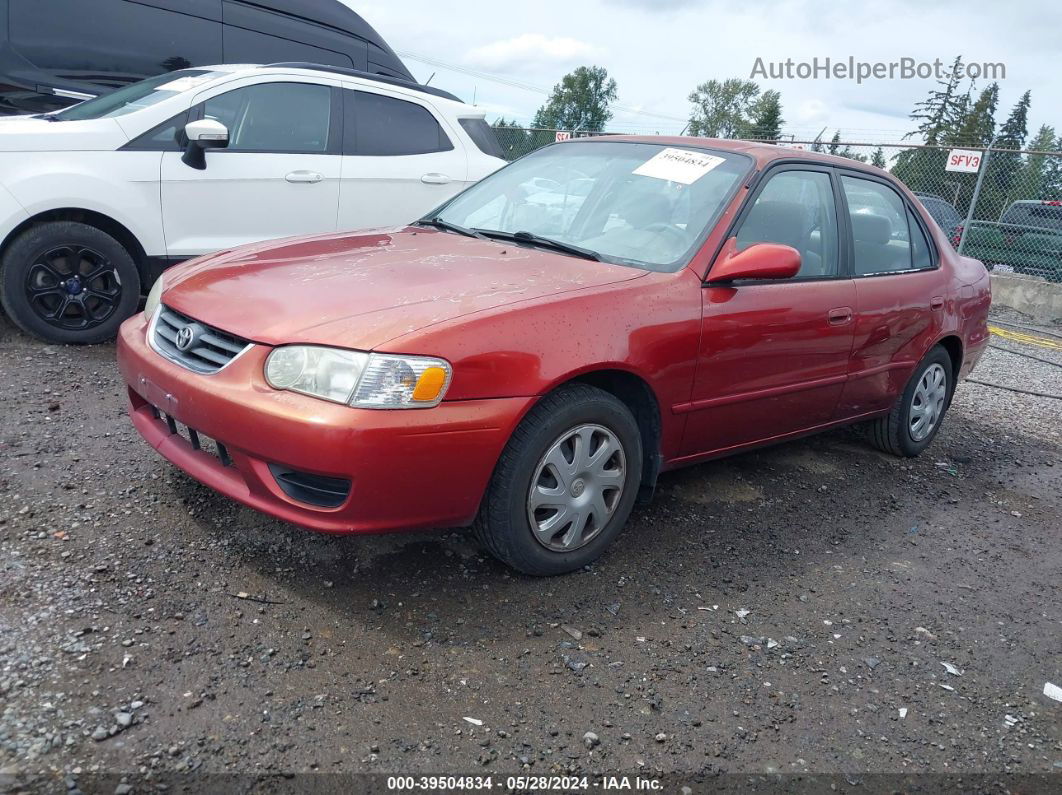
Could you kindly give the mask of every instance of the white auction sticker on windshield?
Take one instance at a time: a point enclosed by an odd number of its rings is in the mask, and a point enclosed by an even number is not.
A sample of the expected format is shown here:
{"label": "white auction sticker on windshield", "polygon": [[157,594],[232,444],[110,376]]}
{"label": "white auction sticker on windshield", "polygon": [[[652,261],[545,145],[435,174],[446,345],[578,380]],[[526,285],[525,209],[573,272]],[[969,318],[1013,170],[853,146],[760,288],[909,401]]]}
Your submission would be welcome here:
{"label": "white auction sticker on windshield", "polygon": [[183,92],[197,87],[213,79],[213,75],[201,75],[199,76],[184,76],[158,86],[155,90],[162,91]]}
{"label": "white auction sticker on windshield", "polygon": [[724,158],[700,152],[668,147],[664,149],[634,170],[632,174],[667,180],[689,185],[724,162]]}

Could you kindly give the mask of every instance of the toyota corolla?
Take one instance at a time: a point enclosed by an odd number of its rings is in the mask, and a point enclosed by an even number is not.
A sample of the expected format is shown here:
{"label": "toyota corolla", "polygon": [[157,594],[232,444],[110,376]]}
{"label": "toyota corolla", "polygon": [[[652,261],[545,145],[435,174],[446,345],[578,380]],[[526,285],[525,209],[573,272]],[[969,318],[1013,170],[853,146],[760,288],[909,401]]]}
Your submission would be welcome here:
{"label": "toyota corolla", "polygon": [[557,143],[518,160],[461,193],[411,227],[279,241],[225,251],[174,267],[155,285],[144,311],[122,325],[118,353],[135,427],[160,454],[203,483],[255,509],[319,532],[358,533],[471,525],[490,552],[520,571],[541,576],[573,571],[596,559],[622,530],[638,498],[648,499],[662,471],[845,424],[865,423],[870,443],[899,456],[917,456],[938,433],[958,381],[969,373],[986,346],[990,283],[982,263],[956,254],[915,197],[886,172],[851,160],[766,145],[688,138],[609,137]]}

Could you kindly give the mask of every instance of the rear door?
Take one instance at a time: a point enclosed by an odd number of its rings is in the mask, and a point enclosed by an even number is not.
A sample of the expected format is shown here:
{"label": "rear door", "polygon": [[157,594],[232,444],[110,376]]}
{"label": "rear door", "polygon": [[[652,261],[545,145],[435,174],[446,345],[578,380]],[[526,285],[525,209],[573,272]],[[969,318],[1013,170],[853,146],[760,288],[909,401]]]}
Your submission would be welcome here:
{"label": "rear door", "polygon": [[787,244],[801,252],[801,269],[794,279],[746,281],[703,288],[702,333],[690,415],[686,428],[685,455],[696,456],[764,442],[829,423],[835,418],[837,405],[844,386],[852,344],[855,296],[853,283],[845,266],[845,223],[838,215],[836,189],[830,168],[801,165],[777,167],[768,174],[738,220],[735,245],[739,251],[759,242]]}
{"label": "rear door", "polygon": [[936,252],[923,220],[887,180],[857,172],[841,174],[842,198],[852,234],[851,251],[857,310],[849,378],[840,404],[840,415],[850,417],[886,410],[894,404],[920,358],[941,332],[946,298]]}
{"label": "rear door", "polygon": [[346,85],[342,91],[344,109],[342,179],[338,225],[341,231],[406,224],[422,216],[468,185],[467,155],[460,140],[426,100]]}
{"label": "rear door", "polygon": [[169,256],[191,256],[260,240],[335,231],[339,197],[340,159],[339,144],[341,126],[337,83],[321,80],[312,81],[289,77],[226,86],[198,99],[189,117],[217,119],[229,129],[229,147],[207,150],[205,170],[197,170],[186,165],[180,152],[165,152],[162,163],[162,206]]}

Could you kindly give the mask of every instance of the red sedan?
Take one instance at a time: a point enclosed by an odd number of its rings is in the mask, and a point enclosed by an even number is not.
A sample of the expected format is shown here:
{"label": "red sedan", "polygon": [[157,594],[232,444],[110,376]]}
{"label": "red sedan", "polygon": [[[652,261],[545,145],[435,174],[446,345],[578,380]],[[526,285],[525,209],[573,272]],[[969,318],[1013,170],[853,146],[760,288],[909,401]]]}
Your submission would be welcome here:
{"label": "red sedan", "polygon": [[849,423],[867,422],[870,442],[896,455],[917,456],[937,434],[958,380],[970,372],[988,342],[989,278],[980,262],[958,256],[912,194],[886,172],[850,160],[767,145],[685,138],[608,137],[554,144],[512,163],[410,227],[276,242],[221,252],[170,269],[152,292],[145,311],[122,326],[118,354],[136,428],[158,452],[201,482],[253,508],[310,529],[335,533],[371,533],[418,527],[474,525],[482,541],[499,558],[522,572],[545,576],[575,570],[596,559],[623,528],[637,498],[650,496],[659,472]]}

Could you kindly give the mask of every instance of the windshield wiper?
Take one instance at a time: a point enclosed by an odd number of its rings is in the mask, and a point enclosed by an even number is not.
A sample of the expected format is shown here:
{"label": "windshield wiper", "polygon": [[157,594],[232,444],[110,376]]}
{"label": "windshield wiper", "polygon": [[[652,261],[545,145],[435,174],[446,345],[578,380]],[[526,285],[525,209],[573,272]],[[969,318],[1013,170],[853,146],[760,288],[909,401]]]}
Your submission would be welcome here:
{"label": "windshield wiper", "polygon": [[416,221],[414,225],[423,226],[428,226],[484,240],[491,239],[479,231],[464,227],[445,220],[437,216],[429,219],[421,219]]}
{"label": "windshield wiper", "polygon": [[509,240],[519,243],[526,243],[551,248],[575,256],[595,261],[601,261],[601,256],[596,251],[576,245],[541,236],[525,231],[517,231],[512,233],[495,230],[477,229],[477,231],[490,238]]}

